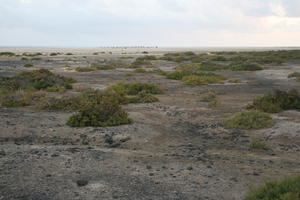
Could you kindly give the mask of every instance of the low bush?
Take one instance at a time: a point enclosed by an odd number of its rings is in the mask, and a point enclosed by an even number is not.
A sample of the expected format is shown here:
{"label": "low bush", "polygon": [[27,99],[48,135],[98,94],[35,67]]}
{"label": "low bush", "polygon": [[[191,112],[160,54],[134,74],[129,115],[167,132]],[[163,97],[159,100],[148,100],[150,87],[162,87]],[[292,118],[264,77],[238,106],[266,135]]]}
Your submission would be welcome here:
{"label": "low bush", "polygon": [[281,111],[284,110],[296,109],[300,109],[300,95],[298,91],[294,89],[293,89],[289,91],[276,90],[271,93],[265,95],[261,97],[254,99],[253,103],[246,108],[251,109],[253,109],[260,110],[264,112],[272,113],[276,113]]}
{"label": "low bush", "polygon": [[240,63],[232,64],[230,67],[231,70],[236,71],[255,71],[264,69],[259,65],[254,63],[250,63],[244,62],[246,63]]}
{"label": "low bush", "polygon": [[46,96],[46,93],[38,91],[39,92],[28,91],[20,90],[13,92],[9,91],[3,92],[3,89],[1,93],[0,91],[0,105],[6,107],[19,107],[28,106],[39,101]]}
{"label": "low bush", "polygon": [[300,72],[294,72],[290,74],[289,73],[288,78],[300,78]]}
{"label": "low bush", "polygon": [[68,125],[72,127],[84,127],[89,126],[98,127],[115,126],[119,125],[128,124],[132,122],[132,121],[128,116],[128,115],[120,106],[117,102],[113,102],[109,99],[103,98],[100,103],[99,101],[97,104],[90,104],[88,105],[84,108],[79,110],[79,113],[73,115],[68,119],[67,124]]}
{"label": "low bush", "polygon": [[152,63],[148,60],[143,60],[138,58],[133,62],[131,63],[129,67],[132,68],[138,68],[145,67],[149,68],[153,67]]}
{"label": "low bush", "polygon": [[270,146],[269,148],[266,143],[262,141],[256,140],[252,140],[249,145],[249,147],[253,149],[266,150],[270,150]]}
{"label": "low bush", "polygon": [[223,83],[223,82],[226,78],[222,75],[210,73],[199,73],[195,75],[191,75],[185,76],[182,78],[183,83],[187,85],[203,85],[217,83]]}
{"label": "low bush", "polygon": [[229,79],[228,82],[231,83],[241,83],[241,80],[237,78],[232,78],[234,79]]}
{"label": "low bush", "polygon": [[80,72],[86,72],[97,71],[98,69],[94,67],[89,67],[91,66],[87,67],[77,67],[76,66],[75,71]]}
{"label": "low bush", "polygon": [[138,68],[136,69],[132,72],[139,73],[147,73],[147,70],[146,70],[142,68]]}
{"label": "low bush", "polygon": [[104,64],[98,63],[91,63],[90,66],[91,68],[95,68],[95,70],[112,70],[116,68],[115,64],[111,62],[109,62]]}
{"label": "low bush", "polygon": [[17,55],[15,53],[11,52],[0,52],[0,56],[6,56],[11,57]]}
{"label": "low bush", "polygon": [[61,53],[50,53],[50,56],[56,56],[60,54]]}
{"label": "low bush", "polygon": [[137,95],[141,92],[145,92],[151,94],[161,94],[163,93],[162,89],[154,85],[149,83],[131,82],[126,83],[124,82],[118,82],[120,83],[116,83],[108,87],[108,90],[110,90],[114,91],[119,94],[128,95]]}
{"label": "low bush", "polygon": [[267,182],[263,185],[257,188],[252,190],[246,197],[245,200],[300,200],[300,175],[276,181],[271,181]]}
{"label": "low bush", "polygon": [[24,67],[27,68],[33,67],[33,64],[25,64]]}
{"label": "low bush", "polygon": [[250,129],[259,129],[272,127],[274,125],[274,121],[270,115],[266,113],[265,113],[255,110],[251,111],[249,111],[237,113],[235,114],[231,117],[225,120],[224,121],[224,125],[227,127],[231,128]]}
{"label": "low bush", "polygon": [[66,89],[72,89],[72,85],[71,84],[75,82],[75,80],[71,78],[64,77],[53,73],[46,69],[40,69],[38,70],[24,71],[17,74],[11,77],[0,77],[0,89],[12,90],[27,89],[32,89],[41,90],[46,89],[49,87],[55,87],[53,86],[63,87]]}
{"label": "low bush", "polygon": [[44,55],[42,53],[38,52],[36,53],[25,53],[21,54],[24,56],[33,57]]}

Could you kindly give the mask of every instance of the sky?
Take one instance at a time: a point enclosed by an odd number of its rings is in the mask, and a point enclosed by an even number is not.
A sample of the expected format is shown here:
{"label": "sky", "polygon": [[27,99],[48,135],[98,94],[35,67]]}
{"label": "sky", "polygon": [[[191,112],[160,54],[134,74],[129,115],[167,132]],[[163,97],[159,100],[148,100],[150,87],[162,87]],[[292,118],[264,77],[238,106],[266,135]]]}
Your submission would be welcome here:
{"label": "sky", "polygon": [[205,47],[278,46],[300,46],[300,0],[0,0],[0,46],[33,46],[64,47],[92,47],[115,46],[149,46],[172,47]]}

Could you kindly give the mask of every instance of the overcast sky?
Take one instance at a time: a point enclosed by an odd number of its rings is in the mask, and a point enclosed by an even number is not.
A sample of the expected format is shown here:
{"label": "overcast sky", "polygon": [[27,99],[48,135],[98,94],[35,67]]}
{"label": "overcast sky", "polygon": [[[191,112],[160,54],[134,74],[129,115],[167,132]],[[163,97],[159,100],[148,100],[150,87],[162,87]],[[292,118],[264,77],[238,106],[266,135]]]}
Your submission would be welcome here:
{"label": "overcast sky", "polygon": [[132,46],[136,45],[159,46],[205,47],[210,46],[300,46],[300,0],[1,0],[0,9],[0,46],[35,46],[80,47],[119,46]]}

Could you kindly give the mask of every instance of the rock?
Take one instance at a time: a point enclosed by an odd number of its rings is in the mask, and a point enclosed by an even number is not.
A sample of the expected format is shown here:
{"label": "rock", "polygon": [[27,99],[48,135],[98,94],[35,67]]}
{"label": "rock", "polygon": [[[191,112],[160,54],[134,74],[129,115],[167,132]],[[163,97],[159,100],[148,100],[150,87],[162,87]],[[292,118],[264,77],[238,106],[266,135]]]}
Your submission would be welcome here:
{"label": "rock", "polygon": [[4,150],[0,150],[0,156],[6,156],[6,154]]}
{"label": "rock", "polygon": [[193,170],[193,167],[189,166],[188,168],[187,166],[187,170]]}
{"label": "rock", "polygon": [[112,143],[109,147],[114,148],[119,147],[122,143],[120,141]]}
{"label": "rock", "polygon": [[149,165],[147,165],[146,167],[147,169],[151,169],[153,168]]}
{"label": "rock", "polygon": [[80,187],[86,186],[88,183],[88,181],[86,180],[77,180],[77,186]]}
{"label": "rock", "polygon": [[113,138],[111,134],[105,134],[104,138],[104,142],[109,144],[113,144],[114,140],[113,142]]}

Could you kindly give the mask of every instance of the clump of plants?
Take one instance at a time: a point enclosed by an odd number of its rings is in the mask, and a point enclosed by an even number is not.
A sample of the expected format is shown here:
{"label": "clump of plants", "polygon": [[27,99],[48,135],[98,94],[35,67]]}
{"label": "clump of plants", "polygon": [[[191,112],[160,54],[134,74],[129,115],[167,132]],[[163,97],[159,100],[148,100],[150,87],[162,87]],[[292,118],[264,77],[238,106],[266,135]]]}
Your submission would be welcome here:
{"label": "clump of plants", "polygon": [[33,67],[33,64],[27,63],[29,64],[24,64],[24,67],[27,68]]}
{"label": "clump of plants", "polygon": [[149,68],[153,67],[153,64],[148,59],[144,59],[144,57],[140,57],[138,58],[133,62],[131,63],[129,67],[132,68],[139,68],[144,67]]}
{"label": "clump of plants", "polygon": [[241,83],[242,82],[241,79],[237,78],[231,78],[233,79],[229,79],[228,82],[229,83]]}
{"label": "clump of plants", "polygon": [[261,97],[254,99],[252,104],[247,107],[249,109],[255,109],[260,110],[264,112],[271,113],[277,113],[284,110],[296,109],[300,109],[300,95],[298,91],[294,89],[288,91],[276,90],[271,93],[265,95]]}
{"label": "clump of plants", "polygon": [[252,111],[247,111],[234,114],[233,116],[227,119],[223,122],[225,126],[231,128],[250,129],[259,129],[272,127],[274,124],[275,123],[270,114],[264,113],[260,111],[254,110],[250,110]]}
{"label": "clump of plants", "polygon": [[203,85],[215,83],[222,83],[222,82],[227,79],[222,75],[213,73],[209,73],[199,72],[199,65],[189,64],[185,65],[181,65],[176,67],[176,71],[172,72],[166,74],[166,77],[170,79],[181,80],[182,80],[184,84],[189,85]]}
{"label": "clump of plants", "polygon": [[210,92],[204,93],[205,94],[201,95],[202,99],[202,101],[207,102],[208,102],[208,107],[210,108],[214,108],[220,105],[220,101],[216,93],[217,92],[212,91],[208,91]]}
{"label": "clump of plants", "polygon": [[265,142],[258,140],[252,140],[249,145],[249,146],[251,149],[264,150],[271,150],[271,149]]}
{"label": "clump of plants", "polygon": [[132,72],[139,73],[147,73],[147,70],[146,70],[142,68],[138,68],[136,69]]}
{"label": "clump of plants", "polygon": [[58,75],[55,74],[46,69],[40,69],[38,70],[23,71],[11,77],[0,77],[0,89],[10,90],[14,91],[24,89],[26,89],[43,90],[54,86],[63,87],[66,89],[72,89],[72,85],[70,85],[76,81],[72,78],[69,78]]}
{"label": "clump of plants", "polygon": [[223,82],[226,78],[222,75],[211,73],[198,73],[195,75],[184,76],[182,79],[183,83],[187,85],[204,85],[216,83],[223,83]]}
{"label": "clump of plants", "polygon": [[15,53],[11,52],[0,52],[0,56],[6,56],[11,57],[17,55]]}
{"label": "clump of plants", "polygon": [[141,92],[143,91],[150,94],[161,94],[164,92],[157,86],[149,83],[131,82],[126,82],[128,83],[122,82],[118,82],[108,87],[108,90],[112,90],[118,93],[119,94],[132,95],[136,95]]}
{"label": "clump of plants", "polygon": [[26,52],[22,54],[23,56],[34,57],[43,55],[43,54],[39,52],[35,53],[26,53]]}
{"label": "clump of plants", "polygon": [[28,106],[32,104],[33,103],[39,102],[40,100],[46,96],[46,94],[45,92],[37,91],[27,91],[21,90],[13,91],[1,90],[0,93],[0,104],[1,106],[10,107],[19,107]]}
{"label": "clump of plants", "polygon": [[105,98],[105,95],[100,101],[94,102],[90,104],[88,104],[83,108],[80,109],[78,113],[73,115],[68,119],[67,124],[68,125],[72,127],[83,127],[90,126],[99,127],[114,126],[131,123],[132,121],[128,116],[128,115],[121,107],[118,103],[117,101],[111,101],[111,98]]}
{"label": "clump of plants", "polygon": [[300,78],[300,72],[294,72],[290,74],[289,73],[288,78]]}
{"label": "clump of plants", "polygon": [[252,190],[246,197],[245,200],[300,200],[300,175],[296,175],[296,176],[276,181],[271,181],[267,182],[263,185],[257,188]]}
{"label": "clump of plants", "polygon": [[75,71],[80,72],[86,72],[97,71],[98,69],[94,67],[88,66],[86,67],[77,67],[76,66]]}
{"label": "clump of plants", "polygon": [[234,71],[255,71],[264,69],[259,65],[254,63],[241,62],[243,63],[237,63],[231,64],[231,66],[229,68]]}
{"label": "clump of plants", "polygon": [[106,63],[92,63],[91,62],[90,67],[100,70],[112,70],[116,68],[116,65],[112,62],[108,62]]}

